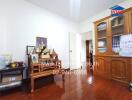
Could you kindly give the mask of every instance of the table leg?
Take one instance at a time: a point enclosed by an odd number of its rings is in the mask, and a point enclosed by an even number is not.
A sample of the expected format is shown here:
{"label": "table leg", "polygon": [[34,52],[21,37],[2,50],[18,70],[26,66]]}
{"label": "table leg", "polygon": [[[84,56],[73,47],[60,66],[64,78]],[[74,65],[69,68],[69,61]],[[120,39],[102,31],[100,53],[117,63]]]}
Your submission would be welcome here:
{"label": "table leg", "polygon": [[62,77],[63,83],[65,80],[65,73],[66,72],[62,71]]}
{"label": "table leg", "polygon": [[31,92],[34,92],[34,78],[31,78]]}

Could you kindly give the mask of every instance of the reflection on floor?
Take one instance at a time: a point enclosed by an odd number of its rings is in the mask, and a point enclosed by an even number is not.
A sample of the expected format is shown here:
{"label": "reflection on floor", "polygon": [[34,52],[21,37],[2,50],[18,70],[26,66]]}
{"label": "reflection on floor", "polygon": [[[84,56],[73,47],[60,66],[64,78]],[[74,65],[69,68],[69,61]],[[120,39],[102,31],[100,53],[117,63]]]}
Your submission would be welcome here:
{"label": "reflection on floor", "polygon": [[[90,73],[86,73],[88,72],[85,70],[76,70],[75,72],[71,72],[66,74],[64,85],[63,83],[60,75],[55,76],[54,79],[54,81],[49,81],[49,78],[44,78],[40,83],[42,84],[37,84],[40,86],[36,86],[37,88],[35,92],[33,93],[32,94],[27,91],[25,92],[21,91],[21,89],[13,89],[7,92],[2,92],[0,96],[0,100],[132,100],[132,94],[130,91],[129,93],[128,87],[114,81],[105,79],[100,77],[94,76]],[[50,80],[53,79],[53,77],[50,79]],[[39,80],[36,82],[39,83]],[[45,81],[47,81],[48,79],[48,82]]]}

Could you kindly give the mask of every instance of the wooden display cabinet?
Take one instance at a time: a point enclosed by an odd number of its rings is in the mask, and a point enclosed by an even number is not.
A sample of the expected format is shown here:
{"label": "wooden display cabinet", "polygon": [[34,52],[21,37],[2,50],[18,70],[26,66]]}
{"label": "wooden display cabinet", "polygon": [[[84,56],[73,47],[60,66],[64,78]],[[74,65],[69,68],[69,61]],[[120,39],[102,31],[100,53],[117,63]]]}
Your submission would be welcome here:
{"label": "wooden display cabinet", "polygon": [[132,64],[131,66],[132,61],[132,57],[123,57],[119,55],[120,47],[120,39],[121,35],[128,34],[132,33],[132,6],[131,8],[124,10],[123,15],[124,16],[114,17],[109,16],[100,20],[95,22],[95,46],[94,67],[94,73],[95,75],[99,75],[105,77],[118,81],[125,83],[130,83],[128,82],[132,81]]}

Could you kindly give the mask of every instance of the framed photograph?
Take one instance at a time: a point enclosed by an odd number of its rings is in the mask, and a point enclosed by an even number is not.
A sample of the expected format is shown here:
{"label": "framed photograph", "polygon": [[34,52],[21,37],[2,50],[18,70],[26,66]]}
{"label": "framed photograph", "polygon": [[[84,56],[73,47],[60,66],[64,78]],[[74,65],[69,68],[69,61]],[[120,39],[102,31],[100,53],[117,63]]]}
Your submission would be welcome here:
{"label": "framed photograph", "polygon": [[99,41],[98,43],[98,47],[105,47],[105,42],[103,41]]}
{"label": "framed photograph", "polygon": [[26,50],[27,55],[31,54],[35,48],[35,46],[28,46],[27,45]]}
{"label": "framed photograph", "polygon": [[38,63],[38,54],[33,54],[32,53],[31,58],[32,63]]}
{"label": "framed photograph", "polygon": [[36,37],[36,47],[42,46],[43,45],[47,47],[47,38],[43,37]]}

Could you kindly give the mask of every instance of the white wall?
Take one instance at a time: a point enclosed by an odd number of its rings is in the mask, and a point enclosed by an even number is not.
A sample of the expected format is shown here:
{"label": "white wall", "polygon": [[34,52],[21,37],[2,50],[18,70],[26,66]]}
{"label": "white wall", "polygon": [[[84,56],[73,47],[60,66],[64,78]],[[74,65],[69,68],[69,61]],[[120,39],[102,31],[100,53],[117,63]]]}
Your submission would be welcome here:
{"label": "white wall", "polygon": [[4,19],[3,18],[2,19],[0,15],[0,38],[1,36],[0,43],[0,54],[1,54],[5,53],[7,48],[6,47],[6,33],[5,35],[6,31],[6,24]]}
{"label": "white wall", "polygon": [[2,4],[0,7],[0,38],[1,36],[0,41],[0,54],[2,54],[6,52],[6,24],[7,26],[6,21],[6,16],[4,16],[5,13],[4,12],[2,8],[3,8]]}
{"label": "white wall", "polygon": [[[80,33],[85,33],[89,31],[92,31],[92,33],[96,33],[94,31],[94,26],[93,22],[94,22],[100,19],[110,15],[111,13],[110,9],[108,9],[98,14],[87,19],[80,23],[79,28],[80,26]],[[117,5],[119,5],[127,9],[127,8],[132,7],[132,0],[127,0],[119,4]],[[94,54],[95,52],[95,44],[94,46],[95,42],[95,35],[93,34],[92,38],[93,36],[93,44]]]}
{"label": "white wall", "polygon": [[[59,53],[60,58],[62,61],[65,67],[65,68],[69,66],[69,52],[68,33],[71,32],[78,33],[77,27],[76,24],[73,23],[65,19],[60,16],[53,14],[45,10],[31,4],[23,0],[0,0],[0,33],[1,37],[0,42],[1,47],[0,49],[0,53],[9,53],[13,55],[13,60],[17,60],[19,61],[21,60],[25,61],[26,59],[26,52],[25,54],[26,49],[26,45],[35,45],[36,43],[35,39],[37,35],[38,36],[47,37],[48,39],[48,47],[51,48],[55,48],[55,52],[56,50],[58,54]],[[5,51],[7,48],[7,52]],[[2,19],[1,17],[2,15]],[[4,45],[3,43],[4,41]]]}

